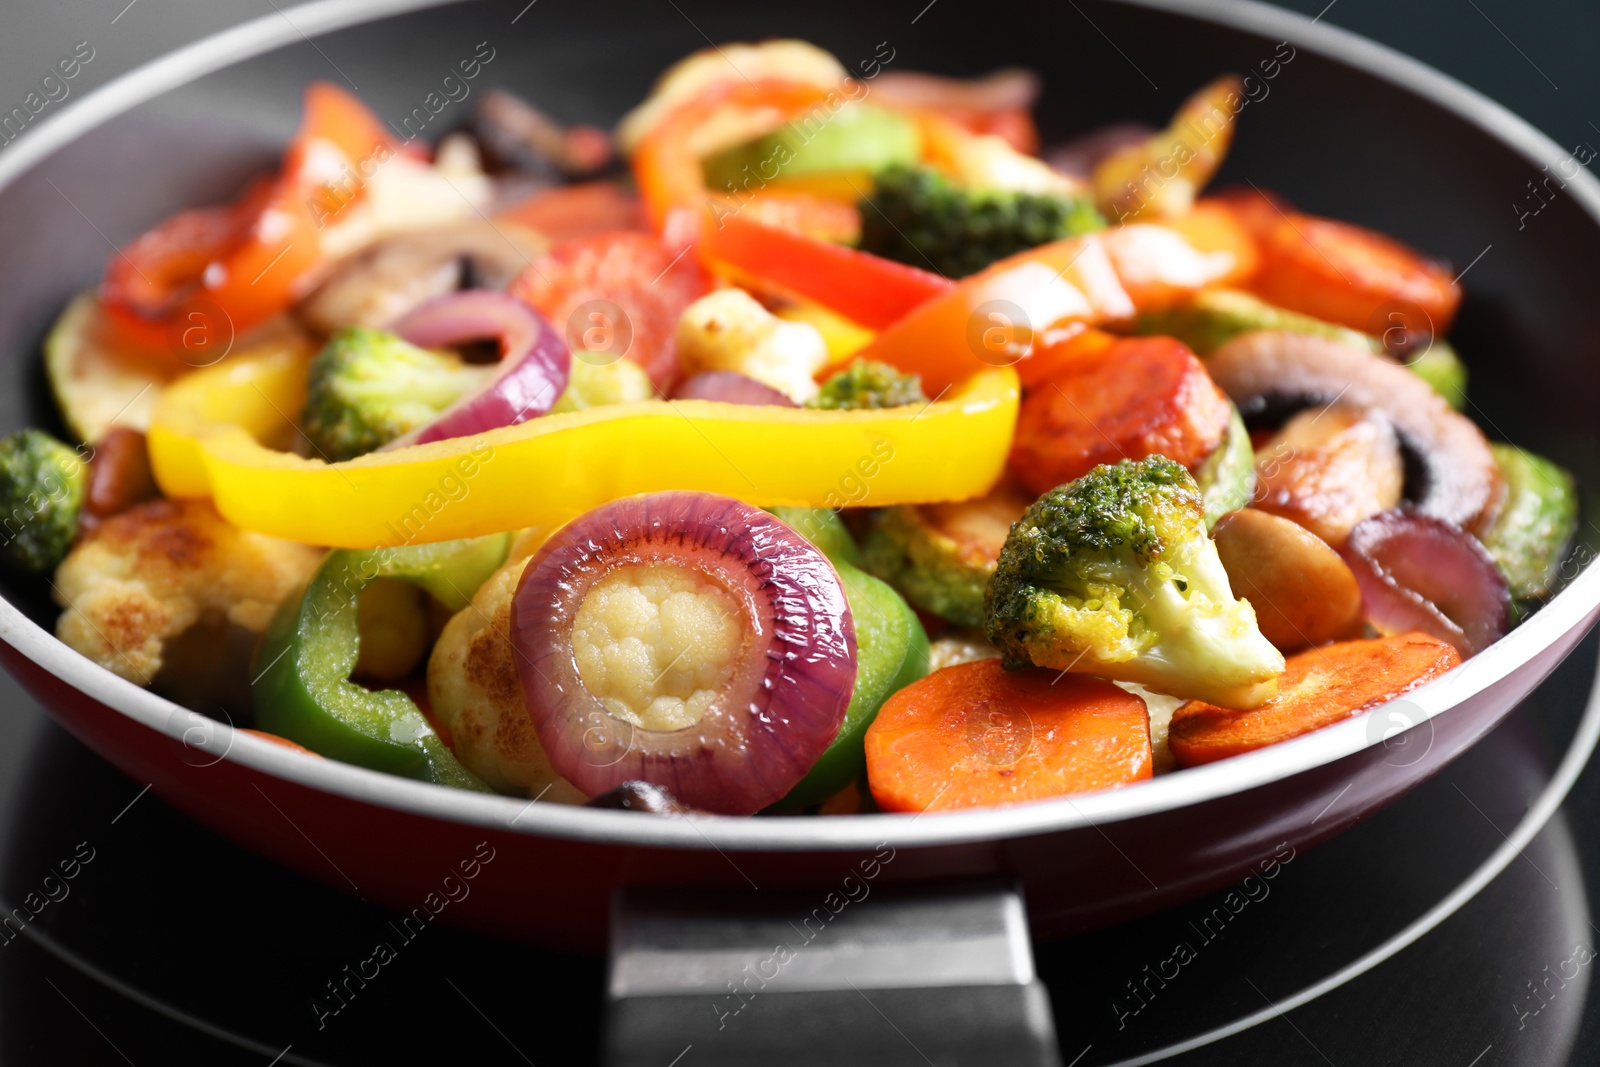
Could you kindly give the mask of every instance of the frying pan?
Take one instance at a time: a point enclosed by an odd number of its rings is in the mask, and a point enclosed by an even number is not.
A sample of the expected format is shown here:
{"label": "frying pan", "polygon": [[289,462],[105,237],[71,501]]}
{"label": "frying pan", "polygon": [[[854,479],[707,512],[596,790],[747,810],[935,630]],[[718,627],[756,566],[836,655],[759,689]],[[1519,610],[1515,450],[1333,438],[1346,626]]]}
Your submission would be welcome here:
{"label": "frying pan", "polygon": [[[515,4],[327,0],[284,10],[185,48],[83,97],[0,156],[0,430],[51,422],[36,353],[46,326],[70,295],[95,281],[110,250],[176,208],[224,199],[273,156],[293,126],[303,85],[318,77],[349,83],[386,119],[407,115],[482,41],[495,51],[477,84],[511,87],[569,121],[612,123],[668,62],[711,41],[802,35],[855,64],[892,48],[892,68],[973,74],[1012,64],[1040,70],[1047,88],[1039,119],[1048,141],[1128,118],[1159,122],[1188,91],[1224,70],[1258,73],[1223,180],[1276,189],[1307,210],[1366,223],[1470,269],[1455,339],[1473,371],[1472,413],[1490,434],[1558,458],[1588,484],[1600,471],[1592,414],[1600,404],[1600,307],[1585,283],[1600,255],[1600,185],[1585,170],[1567,178],[1569,152],[1475,92],[1399,54],[1334,28],[1250,3],[1088,0],[1046,7],[1008,0],[879,13],[828,0],[798,10],[752,5]],[[1583,544],[1569,561],[1567,586],[1517,630],[1449,675],[1397,702],[1289,743],[1116,791],[1014,808],[908,817],[671,820],[456,792],[293,753],[182,709],[93,665],[55,640],[48,589],[10,579],[0,589],[0,660],[70,731],[133,778],[203,823],[305,874],[406,912],[430,895],[460,862],[491,849],[493,874],[440,916],[453,923],[550,947],[594,951],[605,945],[613,892],[623,886],[823,891],[878,856],[877,883],[926,885],[999,877],[1021,886],[1033,935],[1042,938],[1167,907],[1255,872],[1284,846],[1300,850],[1338,833],[1405,793],[1481,738],[1567,654],[1600,614],[1600,579]],[[1535,216],[1508,211],[1546,171],[1563,179]],[[460,121],[466,108],[453,104],[436,116],[429,137]]]}

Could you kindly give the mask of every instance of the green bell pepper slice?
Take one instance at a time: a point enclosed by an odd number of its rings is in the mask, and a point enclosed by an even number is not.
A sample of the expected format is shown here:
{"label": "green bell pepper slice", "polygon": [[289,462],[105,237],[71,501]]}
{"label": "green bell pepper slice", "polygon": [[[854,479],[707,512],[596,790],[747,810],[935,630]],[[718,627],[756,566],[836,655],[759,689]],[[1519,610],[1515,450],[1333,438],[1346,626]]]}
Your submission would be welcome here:
{"label": "green bell pepper slice", "polygon": [[393,548],[333,550],[310,579],[301,596],[284,602],[264,636],[255,656],[254,712],[257,726],[332,759],[389,773],[486,793],[490,788],[460,764],[410,696],[399,690],[371,691],[349,680],[359,654],[357,597],[377,577],[405,580],[423,589],[454,611],[466,607],[473,593],[505,561],[511,535],[503,533],[472,539]]}

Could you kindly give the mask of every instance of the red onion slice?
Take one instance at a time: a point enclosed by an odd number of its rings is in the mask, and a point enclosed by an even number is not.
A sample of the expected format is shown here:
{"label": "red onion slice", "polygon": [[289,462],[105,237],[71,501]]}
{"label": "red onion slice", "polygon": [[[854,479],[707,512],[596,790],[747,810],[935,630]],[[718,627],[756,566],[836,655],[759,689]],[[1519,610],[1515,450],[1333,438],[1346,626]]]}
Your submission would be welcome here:
{"label": "red onion slice", "polygon": [[785,394],[743,374],[731,371],[707,371],[692,376],[681,382],[673,389],[672,398],[706,400],[753,406],[772,406],[795,407],[794,402]]}
{"label": "red onion slice", "polygon": [[1441,519],[1407,511],[1387,511],[1366,519],[1353,528],[1342,554],[1359,582],[1368,621],[1385,635],[1417,630],[1449,642],[1465,657],[1481,651],[1509,630],[1511,598],[1507,583],[1485,548],[1475,538]]}
{"label": "red onion slice", "polygon": [[1153,127],[1138,123],[1118,123],[1094,130],[1045,151],[1044,158],[1048,165],[1058,172],[1082,179],[1089,179],[1096,165],[1115,151],[1129,146],[1143,143],[1157,132]]}
{"label": "red onion slice", "polygon": [[[511,633],[525,704],[551,763],[562,776],[593,798],[635,779],[659,786],[690,807],[726,814],[752,814],[786,795],[834,739],[852,694],[857,668],[855,626],[836,572],[821,551],[774,517],[738,500],[700,492],[663,492],[618,500],[588,512],[559,531],[529,560],[511,606]],[[696,723],[678,730],[648,729],[612,715],[581,677],[572,633],[581,607],[599,581],[620,568],[667,564],[693,570],[721,588],[740,613],[744,643],[731,673]]]}
{"label": "red onion slice", "polygon": [[426,303],[401,319],[393,329],[406,341],[425,348],[445,347],[477,340],[498,339],[502,358],[494,376],[484,388],[450,406],[436,420],[387,446],[391,448],[460,437],[515,424],[543,414],[553,406],[567,386],[572,356],[567,346],[536,311],[518,299],[501,292],[477,290],[449,294]]}

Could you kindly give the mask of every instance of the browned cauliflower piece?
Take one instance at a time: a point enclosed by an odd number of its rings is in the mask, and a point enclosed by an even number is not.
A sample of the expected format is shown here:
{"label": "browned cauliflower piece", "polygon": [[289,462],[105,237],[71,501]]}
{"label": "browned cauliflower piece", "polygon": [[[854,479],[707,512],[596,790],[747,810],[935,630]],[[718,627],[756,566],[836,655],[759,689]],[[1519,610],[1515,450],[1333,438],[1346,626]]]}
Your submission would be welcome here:
{"label": "browned cauliflower piece", "polygon": [[[510,604],[528,557],[514,550],[511,560],[482,585],[469,606],[453,616],[438,639],[427,667],[428,694],[433,713],[449,732],[453,750],[462,764],[499,792],[528,795],[549,802],[584,804],[588,798],[553,769],[526,708],[510,640]],[[521,548],[535,549],[542,538],[536,535],[518,542]]]}
{"label": "browned cauliflower piece", "polygon": [[57,636],[67,645],[108,670],[137,683],[149,685],[161,669],[167,644],[197,624],[232,624],[258,634],[266,628],[280,602],[308,578],[324,554],[322,549],[242,530],[227,523],[207,501],[155,499],[109,519],[80,540],[57,570],[54,586],[56,601],[66,609],[57,622]]}

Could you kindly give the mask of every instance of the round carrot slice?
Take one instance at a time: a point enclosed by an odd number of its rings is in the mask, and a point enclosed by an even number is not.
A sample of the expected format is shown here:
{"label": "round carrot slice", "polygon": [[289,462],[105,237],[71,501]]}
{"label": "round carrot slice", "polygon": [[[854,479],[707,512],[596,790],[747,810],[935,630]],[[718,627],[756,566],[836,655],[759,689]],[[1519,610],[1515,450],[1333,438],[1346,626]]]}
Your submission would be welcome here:
{"label": "round carrot slice", "polygon": [[318,758],[324,758],[318,753],[304,747],[295,742],[276,734],[258,730],[241,728],[238,732],[248,734],[288,749]]}
{"label": "round carrot slice", "polygon": [[578,357],[605,363],[623,356],[641,365],[660,389],[676,375],[675,331],[684,308],[707,292],[710,284],[695,255],[674,255],[653,234],[625,231],[604,233],[561,243],[533,262],[512,284],[509,291],[541,312],[556,330],[564,332]]}
{"label": "round carrot slice", "polygon": [[1374,331],[1374,319],[1387,304],[1405,308],[1408,326],[1440,336],[1448,330],[1462,296],[1448,269],[1387,236],[1351,224],[1292,212],[1278,216],[1260,234],[1262,264],[1252,286],[1263,299],[1288,309],[1363,331]]}
{"label": "round carrot slice", "polygon": [[1088,334],[1075,348],[1082,358],[1061,357],[1053,374],[1035,387],[1022,403],[1010,460],[1011,471],[1035,495],[1083,475],[1097,465],[1160,454],[1193,469],[1220,443],[1232,413],[1228,402],[1194,354],[1182,343],[1166,337],[1128,338],[1104,345]]}
{"label": "round carrot slice", "polygon": [[1342,721],[1427,683],[1461,662],[1460,654],[1447,643],[1419,632],[1367,640],[1347,641],[1310,649],[1287,658],[1285,674],[1280,675],[1278,695],[1254,710],[1236,711],[1193,700],[1175,710],[1169,728],[1169,745],[1178,765],[1188,767],[1219,760],[1278,743]]}
{"label": "round carrot slice", "polygon": [[1018,804],[1112,788],[1150,777],[1153,769],[1148,717],[1143,700],[1099,678],[1034,669],[1006,672],[994,658],[942,668],[893,695],[879,711],[865,738],[868,780],[876,802],[884,811],[913,812]]}

